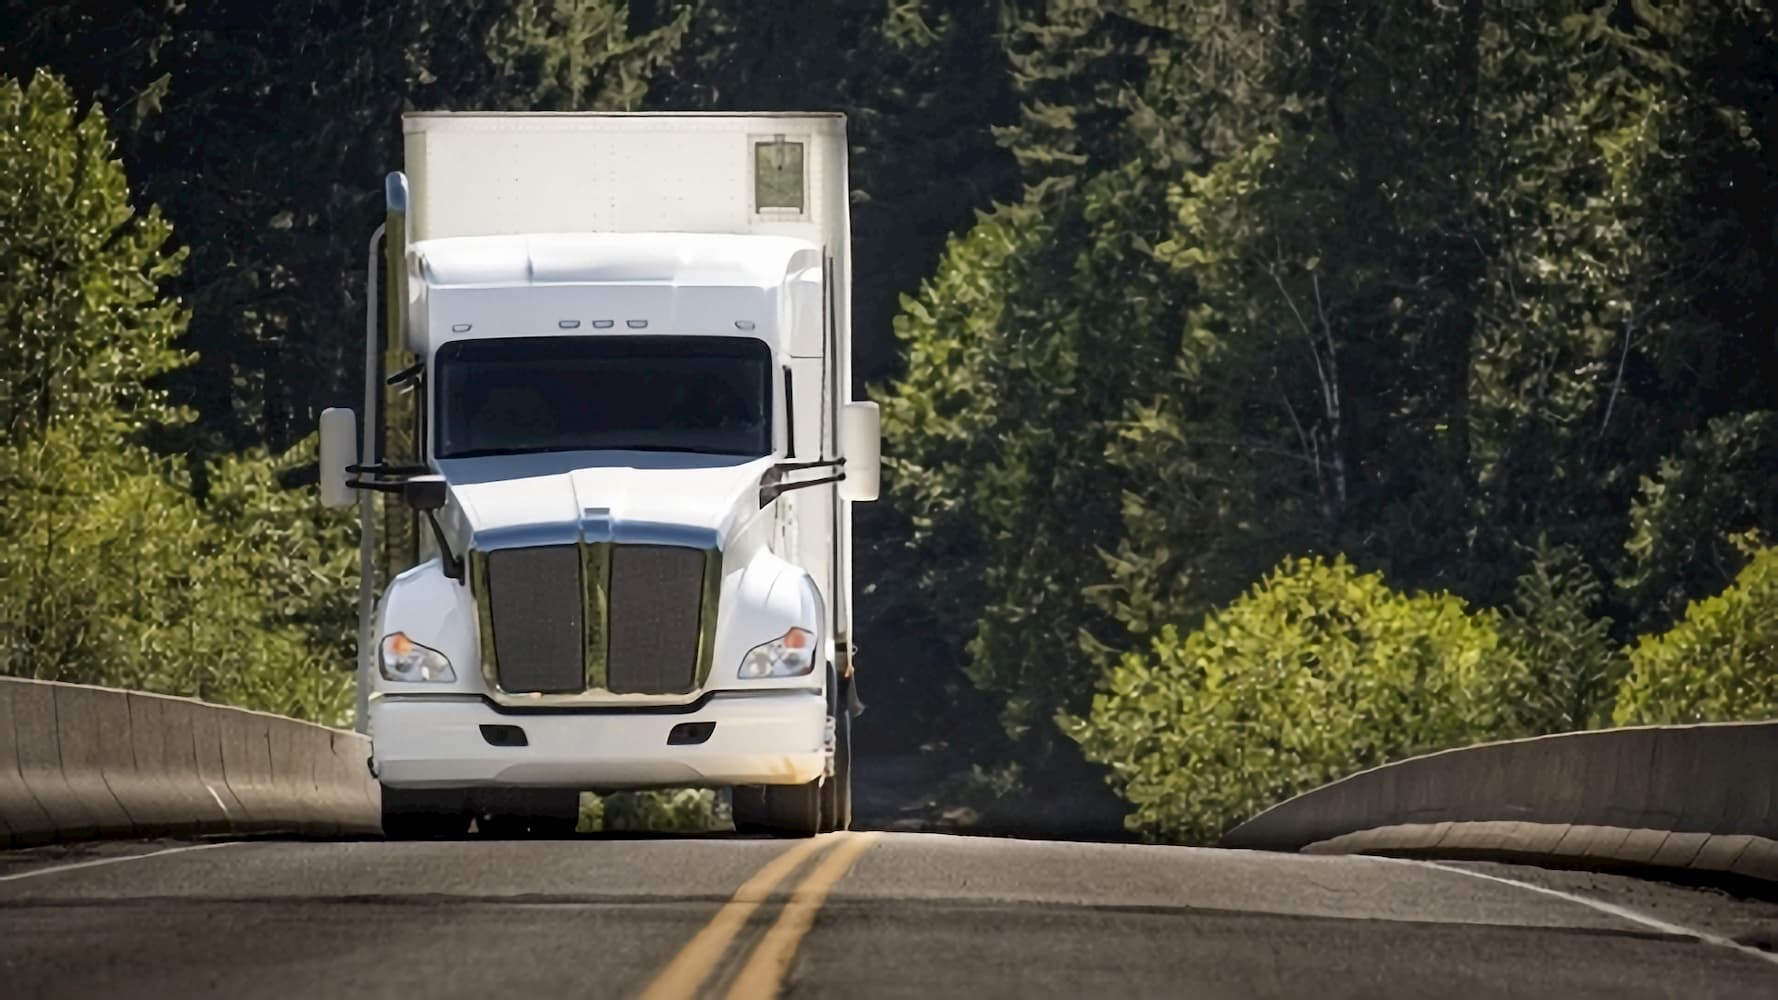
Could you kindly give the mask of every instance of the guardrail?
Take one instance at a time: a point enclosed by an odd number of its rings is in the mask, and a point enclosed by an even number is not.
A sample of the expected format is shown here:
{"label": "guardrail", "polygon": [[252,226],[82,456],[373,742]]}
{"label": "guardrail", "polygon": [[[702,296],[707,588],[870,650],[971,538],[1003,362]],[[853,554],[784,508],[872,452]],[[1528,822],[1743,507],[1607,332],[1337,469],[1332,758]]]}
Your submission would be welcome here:
{"label": "guardrail", "polygon": [[1232,829],[1223,840],[1224,847],[1314,853],[1378,853],[1464,859],[1531,860],[1589,867],[1681,869],[1778,882],[1778,721],[1619,729],[1553,735],[1443,751],[1373,768],[1297,796]]}
{"label": "guardrail", "polygon": [[366,770],[370,742],[363,736],[271,715],[154,694],[0,677],[0,847],[96,838],[208,834],[289,833],[316,835],[380,833],[380,789]]}

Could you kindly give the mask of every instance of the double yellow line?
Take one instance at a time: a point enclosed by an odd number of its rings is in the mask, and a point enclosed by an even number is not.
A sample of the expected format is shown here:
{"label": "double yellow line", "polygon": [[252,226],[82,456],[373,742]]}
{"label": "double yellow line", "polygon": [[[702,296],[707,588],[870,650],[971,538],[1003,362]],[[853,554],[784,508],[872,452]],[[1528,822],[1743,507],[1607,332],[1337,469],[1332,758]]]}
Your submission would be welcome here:
{"label": "double yellow line", "polygon": [[729,1000],[755,1000],[777,996],[799,946],[831,890],[878,837],[876,833],[838,833],[802,841],[772,859],[738,888],[734,895],[682,949],[642,993],[642,1000],[679,1000],[696,996],[755,912],[789,876],[798,870],[809,858],[832,847],[792,891],[790,898],[733,980],[726,995]]}

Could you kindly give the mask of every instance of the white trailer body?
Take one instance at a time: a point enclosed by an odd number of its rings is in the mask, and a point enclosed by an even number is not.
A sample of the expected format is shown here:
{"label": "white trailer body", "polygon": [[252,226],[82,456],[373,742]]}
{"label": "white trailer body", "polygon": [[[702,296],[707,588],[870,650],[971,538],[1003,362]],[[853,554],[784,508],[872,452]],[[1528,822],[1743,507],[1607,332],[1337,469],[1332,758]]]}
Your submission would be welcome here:
{"label": "white trailer body", "polygon": [[851,502],[876,496],[876,409],[850,400],[850,265],[845,120],[837,115],[650,115],[420,114],[405,118],[405,175],[390,175],[386,310],[380,332],[372,309],[362,444],[351,447],[343,413],[323,416],[323,492],[337,503],[360,491],[368,569],[362,591],[360,692],[391,833],[449,832],[476,816],[486,828],[558,825],[577,791],[666,786],[736,786],[736,819],[795,834],[842,827],[848,820],[851,695]]}

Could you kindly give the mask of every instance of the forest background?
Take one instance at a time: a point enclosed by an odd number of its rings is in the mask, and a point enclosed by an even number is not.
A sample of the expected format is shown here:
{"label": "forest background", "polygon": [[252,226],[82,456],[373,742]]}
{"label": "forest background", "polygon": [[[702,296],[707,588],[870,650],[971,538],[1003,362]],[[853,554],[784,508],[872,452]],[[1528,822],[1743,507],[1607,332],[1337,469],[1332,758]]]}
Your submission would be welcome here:
{"label": "forest background", "polygon": [[986,827],[1059,830],[1094,823],[1091,791],[1107,777],[1134,832],[1200,841],[1283,796],[1355,769],[1434,747],[1599,725],[1774,717],[1778,706],[1778,307],[1778,33],[1770,5],[1752,0],[997,0],[466,0],[0,1],[0,645],[0,672],[186,694],[339,724],[350,723],[356,564],[355,525],[316,504],[312,436],[319,410],[358,398],[365,253],[406,110],[843,110],[851,119],[858,389],[884,404],[888,496],[860,512],[861,753],[923,757],[931,805],[966,804]]}

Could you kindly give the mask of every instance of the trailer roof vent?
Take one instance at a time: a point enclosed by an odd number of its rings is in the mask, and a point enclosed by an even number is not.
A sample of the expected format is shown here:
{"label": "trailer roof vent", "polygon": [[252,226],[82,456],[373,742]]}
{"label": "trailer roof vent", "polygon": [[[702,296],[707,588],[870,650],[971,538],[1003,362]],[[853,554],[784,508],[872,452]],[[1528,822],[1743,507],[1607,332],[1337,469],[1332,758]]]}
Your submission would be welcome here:
{"label": "trailer roof vent", "polygon": [[614,325],[614,321],[609,319],[601,319],[599,320],[593,320],[591,324],[594,329],[611,329]]}
{"label": "trailer roof vent", "polygon": [[644,319],[633,319],[627,321],[626,325],[632,329],[644,329],[648,327],[648,320]]}
{"label": "trailer roof vent", "polygon": [[805,211],[806,190],[804,143],[779,136],[754,141],[754,177],[756,213],[800,215]]}
{"label": "trailer roof vent", "polygon": [[568,320],[558,320],[558,327],[562,329],[577,329],[580,325],[580,321],[569,319]]}

